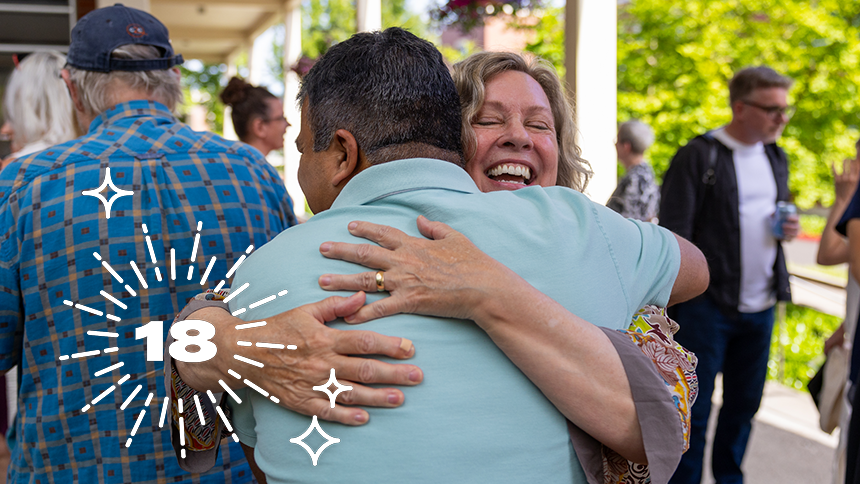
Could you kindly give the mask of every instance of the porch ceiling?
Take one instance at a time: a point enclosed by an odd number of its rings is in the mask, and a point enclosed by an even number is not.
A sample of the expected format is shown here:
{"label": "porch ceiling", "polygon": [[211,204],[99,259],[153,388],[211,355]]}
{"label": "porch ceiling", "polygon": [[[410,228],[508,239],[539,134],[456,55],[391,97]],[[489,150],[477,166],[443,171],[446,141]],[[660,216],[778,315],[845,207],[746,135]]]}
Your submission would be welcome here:
{"label": "porch ceiling", "polygon": [[169,30],[175,51],[182,54],[186,59],[199,59],[205,62],[219,63],[232,61],[239,53],[250,47],[254,39],[270,27],[283,20],[288,8],[298,8],[300,0],[150,0],[151,13],[165,24]]}

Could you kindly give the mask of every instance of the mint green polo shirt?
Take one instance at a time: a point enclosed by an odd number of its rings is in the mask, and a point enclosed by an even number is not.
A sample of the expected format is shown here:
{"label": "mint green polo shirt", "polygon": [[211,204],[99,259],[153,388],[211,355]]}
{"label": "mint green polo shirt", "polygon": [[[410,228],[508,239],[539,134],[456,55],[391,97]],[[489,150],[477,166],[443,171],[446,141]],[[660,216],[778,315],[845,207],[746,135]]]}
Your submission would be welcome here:
{"label": "mint green polo shirt", "polygon": [[[239,269],[231,287],[251,284],[230,302],[231,312],[288,289],[288,294],[240,314],[244,320],[262,319],[334,294],[320,289],[317,280],[322,273],[354,273],[368,270],[353,264],[321,257],[318,246],[325,241],[366,242],[348,234],[347,223],[358,220],[390,225],[418,237],[417,215],[445,222],[572,312],[597,325],[617,329],[626,328],[634,312],[646,304],[666,305],[680,266],[680,252],[673,234],[653,224],[628,220],[572,190],[557,187],[481,193],[465,171],[452,163],[430,159],[405,159],[371,167],[350,180],[330,209],[289,230],[252,254]],[[406,403],[395,409],[369,408],[370,422],[357,428],[320,420],[323,431],[341,441],[325,449],[314,467],[307,452],[289,439],[302,435],[311,423],[311,417],[288,411],[250,389],[242,390],[243,404],[234,407],[234,426],[242,442],[255,448],[255,459],[270,483],[345,483],[389,481],[415,483],[587,483],[570,442],[565,418],[474,322],[413,315],[397,315],[355,326],[336,321],[329,326],[346,330],[362,329],[412,339],[417,351],[411,362],[423,369],[424,381],[416,387],[403,388]],[[325,441],[314,432],[306,441],[315,450]],[[241,375],[243,363],[236,362],[234,370]],[[368,303],[384,295],[368,294]],[[302,345],[299,340],[276,343]],[[246,356],[253,358],[254,349],[248,348]]]}

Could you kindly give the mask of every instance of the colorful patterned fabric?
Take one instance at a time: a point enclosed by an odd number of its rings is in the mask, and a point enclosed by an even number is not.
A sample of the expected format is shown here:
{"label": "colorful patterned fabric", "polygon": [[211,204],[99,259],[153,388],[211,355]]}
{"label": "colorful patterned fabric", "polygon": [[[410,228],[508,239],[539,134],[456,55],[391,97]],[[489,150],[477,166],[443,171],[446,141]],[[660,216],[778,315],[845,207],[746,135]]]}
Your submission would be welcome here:
{"label": "colorful patterned fabric", "polygon": [[[199,413],[193,412],[184,413],[183,425],[185,434],[188,440],[187,447],[190,452],[202,452],[215,449],[223,438],[229,437],[231,433],[223,424],[221,420],[210,411],[212,407],[208,405],[201,405],[204,422],[200,421]],[[200,392],[187,385],[176,370],[175,366],[171,365],[170,385],[171,399],[170,412],[172,425],[178,430],[180,413],[178,407],[174,402],[178,402],[178,398],[182,398],[184,402],[193,402],[195,396],[203,402],[210,397],[204,392]],[[230,289],[226,288],[217,291],[210,289],[196,296],[192,299],[200,301],[222,301],[230,294]],[[227,419],[231,418],[231,407],[225,405],[221,408]],[[173,323],[178,322],[179,314]]]}
{"label": "colorful patterned fabric", "polygon": [[[206,475],[190,475],[180,470],[173,452],[167,426],[159,423],[166,394],[161,357],[146,361],[147,346],[163,341],[171,320],[202,287],[214,287],[243,255],[267,242],[295,222],[290,201],[276,171],[253,149],[208,133],[195,132],[177,121],[162,104],[135,100],[115,106],[94,120],[85,136],[18,160],[0,172],[0,371],[21,364],[17,437],[8,483],[70,483],[251,482],[251,474],[238,445],[223,446],[217,465]],[[109,170],[113,185],[134,194],[114,199],[108,215],[103,202],[82,192],[100,188]],[[162,335],[137,339],[137,329],[151,321],[164,322]],[[100,193],[111,201],[113,188]]]}
{"label": "colorful patterned fabric", "polygon": [[[624,333],[651,359],[673,398],[678,412],[683,435],[684,451],[689,448],[691,408],[697,397],[698,391],[698,383],[695,371],[697,360],[696,356],[676,342],[673,337],[680,326],[666,315],[666,309],[650,305],[644,307],[634,315],[630,327]],[[603,446],[604,484],[643,484],[651,482],[648,466],[634,463],[628,461],[612,450]]]}

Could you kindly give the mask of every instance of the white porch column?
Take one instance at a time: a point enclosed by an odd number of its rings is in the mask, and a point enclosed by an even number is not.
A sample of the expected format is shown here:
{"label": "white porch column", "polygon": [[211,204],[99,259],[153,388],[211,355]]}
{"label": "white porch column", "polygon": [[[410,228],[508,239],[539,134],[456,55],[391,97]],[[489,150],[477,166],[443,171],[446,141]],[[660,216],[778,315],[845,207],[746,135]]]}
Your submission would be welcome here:
{"label": "white porch column", "polygon": [[[232,120],[232,108],[225,105],[224,109],[223,128],[223,138],[230,140],[238,140],[238,136],[236,134]],[[228,80],[237,75],[238,71],[235,58],[231,59],[228,59],[227,65],[226,78]]]}
{"label": "white porch column", "polygon": [[301,122],[300,114],[296,101],[299,89],[299,76],[290,69],[299,59],[301,55],[301,18],[300,1],[289,0],[284,4],[285,14],[284,65],[283,63],[285,84],[284,89],[284,113],[291,126],[286,130],[284,148],[284,176],[287,190],[293,200],[296,215],[302,217],[305,212],[305,197],[298,182],[297,173],[300,155],[295,146],[295,140],[299,133]]}
{"label": "white porch column", "polygon": [[356,0],[356,22],[358,32],[363,32],[378,31],[382,29],[381,14],[381,0]]}
{"label": "white porch column", "polygon": [[565,51],[566,81],[573,90],[576,103],[576,119],[580,135],[577,141],[582,150],[583,157],[590,162],[595,174],[585,192],[593,201],[605,204],[617,184],[616,175],[617,156],[614,147],[614,140],[617,133],[617,3],[603,0],[567,0],[565,15]]}

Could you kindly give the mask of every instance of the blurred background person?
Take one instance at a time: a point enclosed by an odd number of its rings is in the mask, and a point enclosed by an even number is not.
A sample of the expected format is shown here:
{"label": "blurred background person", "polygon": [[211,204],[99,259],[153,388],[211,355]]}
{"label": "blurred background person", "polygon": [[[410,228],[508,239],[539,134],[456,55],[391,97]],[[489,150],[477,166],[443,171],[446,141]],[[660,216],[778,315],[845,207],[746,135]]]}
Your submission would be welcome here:
{"label": "blurred background person", "polygon": [[[4,113],[5,121],[0,131],[10,139],[13,153],[0,162],[0,170],[15,159],[72,139],[77,136],[72,103],[67,89],[59,74],[67,58],[58,52],[50,51],[30,54],[20,62],[9,78],[4,98]],[[17,371],[14,367],[0,379],[0,482],[4,482],[10,457],[10,452],[5,436],[16,412]]]}
{"label": "blurred background person", "polygon": [[793,239],[799,232],[798,216],[792,215],[776,227],[772,218],[779,202],[787,202],[790,196],[788,158],[776,142],[794,112],[786,100],[793,80],[765,66],[746,68],[736,73],[728,85],[732,117],[729,124],[694,138],[677,152],[663,178],[659,224],[692,241],[704,254],[710,270],[710,284],[704,295],[670,308],[670,316],[685,327],[675,337],[679,343],[696,354],[699,395],[692,409],[690,449],[683,456],[671,484],[700,484],[702,477],[706,437],[717,373],[722,373],[723,404],[718,417],[711,458],[713,475],[717,483],[741,483],[744,479],[741,464],[747,447],[753,417],[759,408],[766,378],[776,302],[792,299],[782,243]]}
{"label": "blurred background person", "polygon": [[[855,367],[860,361],[853,361],[849,358],[831,358],[831,351],[839,347],[839,351],[843,351],[850,355],[856,329],[860,299],[860,287],[855,276],[856,268],[850,267],[850,248],[847,240],[836,231],[836,226],[842,217],[853,197],[860,179],[860,152],[854,159],[844,159],[841,173],[836,172],[835,165],[833,168],[835,199],[827,219],[826,225],[823,231],[817,254],[817,262],[822,265],[833,265],[849,262],[849,274],[847,287],[845,319],[836,331],[825,341],[824,351],[828,358],[827,364],[848,364],[839,373],[842,381],[823,383],[841,386],[848,390],[857,377]],[[844,391],[840,397],[839,427],[843,430],[840,435],[834,468],[834,482],[839,483],[845,482],[846,466],[846,450],[849,432],[847,431],[852,412],[851,400],[848,396],[849,391]],[[854,145],[860,151],[860,140]],[[826,380],[828,372],[824,372]]]}
{"label": "blurred background person", "polygon": [[656,182],[653,170],[649,163],[645,161],[644,152],[654,143],[654,133],[648,125],[634,119],[620,124],[615,145],[618,159],[625,169],[625,173],[606,205],[609,208],[619,213],[625,217],[645,221],[655,222],[658,214],[660,199],[660,190]]}
{"label": "blurred background person", "polygon": [[254,86],[238,77],[232,77],[220,96],[221,101],[232,108],[231,117],[236,134],[241,141],[252,146],[258,150],[265,156],[274,150],[282,149],[284,145],[284,138],[286,130],[290,125],[284,115],[283,102],[263,87]]}
{"label": "blurred background person", "polygon": [[[848,237],[848,257],[849,271],[856,280],[860,280],[860,222],[860,200],[858,200],[858,193],[856,189],[854,194],[839,222],[836,226],[836,231]],[[860,483],[860,412],[852,411],[847,428],[843,428],[847,435],[844,482],[852,484]],[[860,346],[855,335],[852,351],[849,378],[852,384],[848,392],[848,397],[852,408],[857,408],[860,403],[860,394],[857,390],[858,373],[860,373]]]}
{"label": "blurred background person", "polygon": [[74,118],[72,102],[67,89],[60,76],[60,72],[67,59],[57,51],[33,53],[24,58],[10,76],[4,99],[4,108],[5,122],[1,131],[11,139],[12,154],[0,163],[0,170],[14,159],[39,151],[79,136]]}

